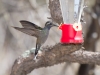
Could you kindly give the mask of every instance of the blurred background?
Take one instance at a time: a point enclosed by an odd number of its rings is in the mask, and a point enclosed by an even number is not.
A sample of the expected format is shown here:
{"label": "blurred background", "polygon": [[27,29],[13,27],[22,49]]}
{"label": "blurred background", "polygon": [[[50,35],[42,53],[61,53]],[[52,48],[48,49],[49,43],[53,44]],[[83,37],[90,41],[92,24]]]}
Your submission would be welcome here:
{"label": "blurred background", "polygon": [[[24,51],[32,48],[35,47],[36,39],[36,38],[25,34],[19,31],[18,31],[11,27],[11,26],[22,27],[20,23],[18,22],[21,20],[26,20],[34,23],[42,27],[44,27],[45,22],[49,20],[47,17],[51,17],[49,8],[48,7],[49,3],[48,5],[49,0],[0,0],[0,75],[10,75],[11,69],[13,65],[14,62],[18,56],[22,54]],[[66,62],[68,63],[62,63],[57,65],[51,66],[53,67],[41,68],[37,69],[33,71],[29,74],[27,75],[68,75],[77,75],[78,70],[79,66],[79,64],[77,63],[72,63]],[[50,46],[55,44],[59,42],[60,42],[61,32],[61,31],[54,27],[50,29],[50,34],[46,42],[43,46],[48,45]],[[100,75],[99,66],[92,71],[97,75]],[[87,19],[87,17],[85,17],[88,22],[87,24],[90,24],[91,21],[89,15]],[[84,26],[83,30],[86,32],[86,29],[89,27],[85,25]],[[89,1],[91,0],[86,0]]]}

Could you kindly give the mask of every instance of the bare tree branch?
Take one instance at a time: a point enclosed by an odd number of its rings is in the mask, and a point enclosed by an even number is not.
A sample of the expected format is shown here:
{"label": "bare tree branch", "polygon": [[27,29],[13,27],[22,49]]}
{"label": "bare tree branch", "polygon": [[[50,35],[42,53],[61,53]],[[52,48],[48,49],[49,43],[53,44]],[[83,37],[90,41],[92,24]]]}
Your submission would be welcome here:
{"label": "bare tree branch", "polygon": [[76,44],[78,45],[72,44],[68,44],[64,45],[60,44],[58,44],[53,47],[43,48],[42,55],[38,57],[37,61],[33,60],[34,56],[34,54],[30,53],[28,56],[30,57],[26,57],[26,58],[22,56],[21,56],[16,60],[12,69],[11,75],[26,75],[32,71],[32,70],[42,67],[53,66],[54,64],[58,64],[63,62],[67,62],[67,60],[69,59],[70,61],[71,57],[68,57],[68,59],[67,59],[66,55],[71,53],[75,51],[80,49],[82,46],[81,44]]}
{"label": "bare tree branch", "polygon": [[63,23],[62,13],[61,12],[59,0],[49,0],[49,4],[50,14],[51,14],[52,20],[59,24]]}
{"label": "bare tree branch", "polygon": [[[80,50],[78,49],[80,49],[81,45],[72,45],[74,44],[64,46],[60,44],[58,44],[53,47],[54,48],[48,47],[48,50],[46,51],[47,48],[44,48],[45,51],[43,51],[42,56],[38,58],[38,59],[37,61],[33,60],[34,56],[35,55],[30,53],[29,55],[30,56],[25,58],[21,56],[16,60],[12,69],[11,75],[26,75],[32,71],[32,70],[42,67],[54,66],[53,65],[65,62],[77,62],[83,64],[95,64],[100,65],[100,54],[99,52],[95,52],[83,51],[82,49]],[[73,51],[77,51],[72,53],[70,52],[74,52]],[[78,50],[80,51],[78,51],[75,50],[77,50]]]}
{"label": "bare tree branch", "polygon": [[65,55],[66,59],[63,59],[70,62],[77,62],[83,64],[93,64],[100,65],[100,53],[98,52],[92,52],[84,50],[85,51],[82,50],[78,50],[80,51],[77,51],[69,55]]}

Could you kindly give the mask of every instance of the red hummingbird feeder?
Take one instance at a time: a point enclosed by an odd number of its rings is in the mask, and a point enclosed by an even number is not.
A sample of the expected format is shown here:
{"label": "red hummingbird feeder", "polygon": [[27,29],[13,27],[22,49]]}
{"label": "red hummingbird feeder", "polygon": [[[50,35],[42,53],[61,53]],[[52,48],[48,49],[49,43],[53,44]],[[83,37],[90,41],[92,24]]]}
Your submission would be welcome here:
{"label": "red hummingbird feeder", "polygon": [[82,27],[81,24],[75,23],[73,24],[61,24],[59,27],[60,30],[61,28],[62,32],[62,36],[60,41],[62,42],[60,43],[77,43],[75,44],[79,43],[83,43],[82,31]]}
{"label": "red hummingbird feeder", "polygon": [[[67,5],[65,0],[59,0],[62,14],[64,24],[62,24],[59,26],[59,30],[60,28],[62,31],[62,36],[60,41],[62,42],[60,43],[71,43],[78,44],[79,43],[80,44],[84,42],[82,35],[82,26],[80,22],[81,16],[83,9],[84,0],[81,1],[83,2],[79,3],[78,1],[78,5],[77,3],[76,5],[77,2],[72,3],[75,5],[73,8],[77,9],[76,8],[78,9],[78,12],[77,10],[74,10],[74,12],[70,11],[67,7],[70,7],[70,5]],[[74,19],[76,20],[76,23],[73,24],[69,24],[74,22],[73,21],[75,22],[73,19],[72,15],[76,16],[75,17]],[[69,18],[69,14],[70,16],[72,19],[73,20],[70,19]],[[76,7],[76,6],[77,4],[78,6]],[[80,5],[80,9],[77,8],[79,8]]]}

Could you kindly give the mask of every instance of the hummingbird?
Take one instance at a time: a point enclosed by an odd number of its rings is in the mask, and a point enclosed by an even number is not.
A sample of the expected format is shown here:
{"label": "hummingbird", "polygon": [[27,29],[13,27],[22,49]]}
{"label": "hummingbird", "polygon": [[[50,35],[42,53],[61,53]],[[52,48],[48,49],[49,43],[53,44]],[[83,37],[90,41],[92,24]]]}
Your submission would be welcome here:
{"label": "hummingbird", "polygon": [[38,51],[39,51],[41,46],[45,43],[47,39],[49,34],[50,28],[54,26],[59,27],[50,21],[47,21],[45,24],[44,28],[41,27],[31,22],[23,20],[21,20],[20,23],[22,24],[23,28],[15,27],[14,26],[15,29],[27,34],[31,36],[33,36],[37,38],[36,43],[35,56],[35,58],[38,53]]}

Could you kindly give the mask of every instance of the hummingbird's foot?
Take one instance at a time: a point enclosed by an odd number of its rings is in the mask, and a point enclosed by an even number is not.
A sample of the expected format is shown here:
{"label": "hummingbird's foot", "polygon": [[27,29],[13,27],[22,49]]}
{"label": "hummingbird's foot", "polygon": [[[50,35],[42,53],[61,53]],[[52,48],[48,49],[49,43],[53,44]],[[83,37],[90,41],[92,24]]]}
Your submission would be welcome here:
{"label": "hummingbird's foot", "polygon": [[42,56],[42,52],[43,51],[39,50],[37,56]]}
{"label": "hummingbird's foot", "polygon": [[33,60],[37,60],[38,58],[38,57],[42,56],[42,51],[38,51],[38,54],[35,56]]}
{"label": "hummingbird's foot", "polygon": [[33,60],[37,63],[39,60],[38,58],[37,60],[37,55],[36,55]]}
{"label": "hummingbird's foot", "polygon": [[36,60],[37,59],[37,55],[36,55],[33,60]]}

